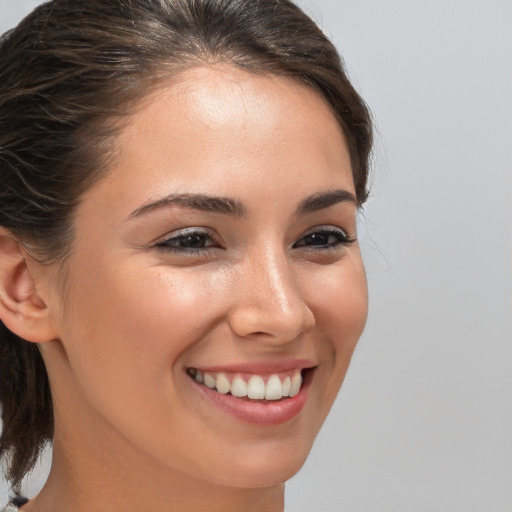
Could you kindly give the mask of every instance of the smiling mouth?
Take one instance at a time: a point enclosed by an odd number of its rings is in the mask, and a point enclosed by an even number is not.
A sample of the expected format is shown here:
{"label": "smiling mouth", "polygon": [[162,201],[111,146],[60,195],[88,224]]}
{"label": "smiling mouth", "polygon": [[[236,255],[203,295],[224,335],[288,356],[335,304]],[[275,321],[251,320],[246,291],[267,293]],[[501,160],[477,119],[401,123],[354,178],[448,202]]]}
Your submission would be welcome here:
{"label": "smiling mouth", "polygon": [[275,401],[286,400],[294,397],[299,394],[307,372],[313,372],[314,368],[298,369],[267,375],[232,373],[224,372],[208,372],[193,368],[187,368],[187,374],[197,383],[223,395],[229,395],[251,401]]}

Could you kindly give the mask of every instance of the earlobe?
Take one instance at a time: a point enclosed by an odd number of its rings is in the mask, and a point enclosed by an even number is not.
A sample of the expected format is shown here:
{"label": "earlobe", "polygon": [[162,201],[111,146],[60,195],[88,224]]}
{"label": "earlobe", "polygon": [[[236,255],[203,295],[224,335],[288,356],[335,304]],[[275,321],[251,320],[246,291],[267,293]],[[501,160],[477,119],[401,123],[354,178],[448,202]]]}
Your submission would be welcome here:
{"label": "earlobe", "polygon": [[55,339],[55,334],[53,330],[48,306],[37,292],[35,283],[27,265],[27,257],[20,244],[6,228],[0,227],[0,318],[8,329],[27,341],[42,343]]}

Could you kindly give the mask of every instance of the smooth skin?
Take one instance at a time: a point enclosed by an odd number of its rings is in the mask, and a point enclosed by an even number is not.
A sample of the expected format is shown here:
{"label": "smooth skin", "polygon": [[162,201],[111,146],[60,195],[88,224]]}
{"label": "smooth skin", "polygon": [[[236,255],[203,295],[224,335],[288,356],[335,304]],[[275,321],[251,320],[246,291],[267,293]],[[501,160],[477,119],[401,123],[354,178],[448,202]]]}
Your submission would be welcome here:
{"label": "smooth skin", "polygon": [[[53,466],[46,488],[23,509],[28,512],[245,511],[283,511],[284,482],[300,469],[342,383],[367,316],[367,286],[356,234],[357,203],[349,198],[355,193],[347,144],[343,132],[324,99],[312,89],[290,78],[254,74],[222,64],[189,69],[144,100],[115,141],[115,157],[110,171],[84,195],[74,218],[75,240],[65,268],[47,268],[36,263],[2,230],[2,245],[13,254],[2,270],[2,318],[13,331],[40,344],[54,395],[56,424]],[[259,425],[240,421],[203,398],[191,383],[186,368],[282,360],[307,359],[317,365],[306,405],[296,417],[279,425]],[[172,201],[174,195],[227,198],[236,211],[218,211]],[[298,212],[299,205],[312,196],[332,197],[316,208]],[[64,271],[63,285],[55,276]]]}

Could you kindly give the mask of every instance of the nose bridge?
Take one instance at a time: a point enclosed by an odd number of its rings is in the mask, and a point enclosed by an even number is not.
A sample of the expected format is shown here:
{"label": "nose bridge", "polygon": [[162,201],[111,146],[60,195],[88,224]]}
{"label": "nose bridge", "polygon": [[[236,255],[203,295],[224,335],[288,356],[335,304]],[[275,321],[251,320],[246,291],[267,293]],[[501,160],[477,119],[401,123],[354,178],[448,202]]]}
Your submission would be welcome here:
{"label": "nose bridge", "polygon": [[267,254],[267,257],[261,260],[261,275],[262,285],[265,293],[261,295],[267,295],[268,305],[285,314],[293,314],[293,312],[302,302],[293,274],[288,261],[280,255],[271,254]]}
{"label": "nose bridge", "polygon": [[245,259],[241,275],[241,279],[237,301],[231,320],[232,329],[241,336],[259,335],[266,334],[276,341],[284,342],[293,340],[303,332],[311,328],[314,323],[314,317],[302,293],[292,264],[284,249],[275,244],[267,243],[250,253]]}

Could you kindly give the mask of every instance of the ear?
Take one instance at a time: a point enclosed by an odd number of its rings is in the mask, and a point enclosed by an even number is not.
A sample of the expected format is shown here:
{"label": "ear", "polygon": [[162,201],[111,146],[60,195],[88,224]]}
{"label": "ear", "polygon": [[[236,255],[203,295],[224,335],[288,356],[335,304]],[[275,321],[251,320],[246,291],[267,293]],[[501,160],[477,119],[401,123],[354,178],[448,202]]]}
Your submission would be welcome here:
{"label": "ear", "polygon": [[50,341],[56,338],[56,333],[53,328],[48,306],[38,293],[36,289],[36,284],[30,273],[27,263],[27,256],[20,244],[7,229],[0,227],[0,318],[8,329],[25,340],[40,343]]}

